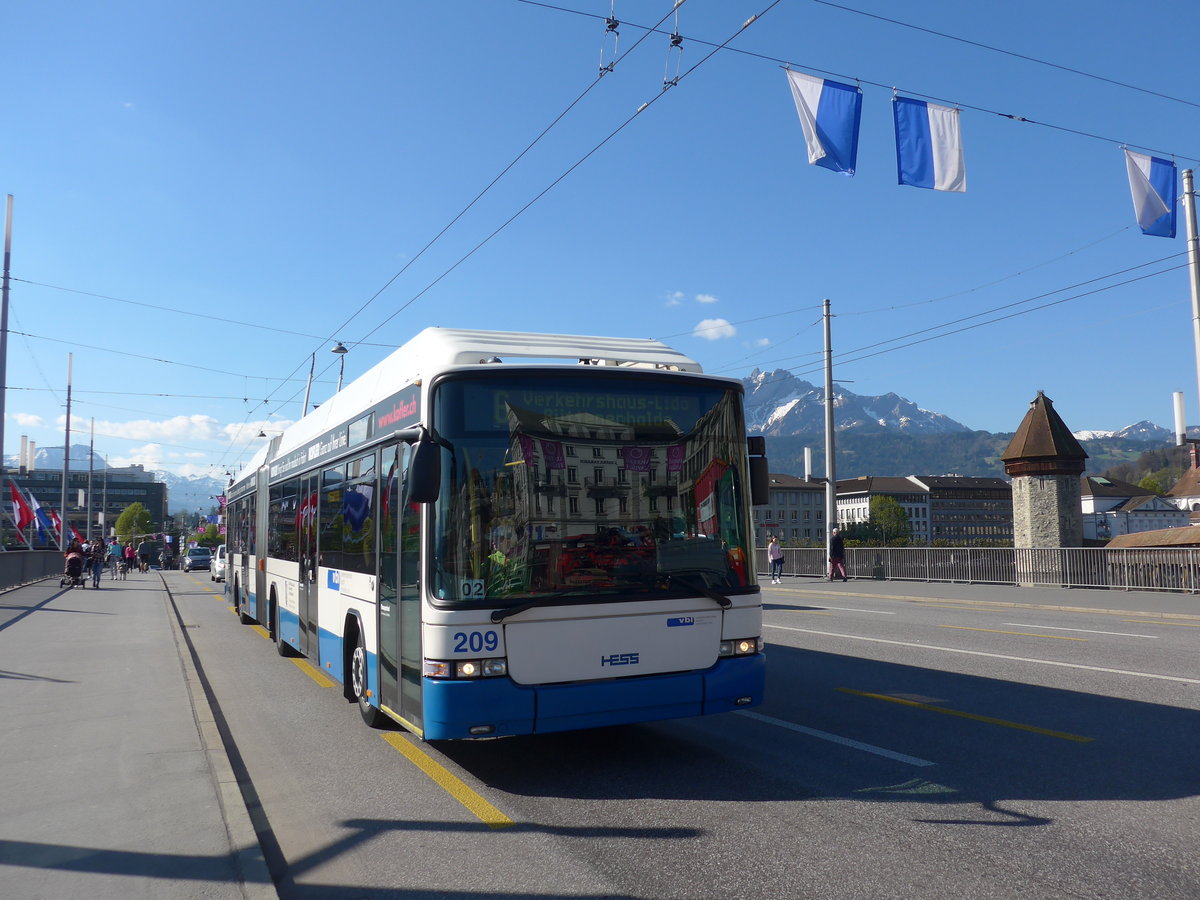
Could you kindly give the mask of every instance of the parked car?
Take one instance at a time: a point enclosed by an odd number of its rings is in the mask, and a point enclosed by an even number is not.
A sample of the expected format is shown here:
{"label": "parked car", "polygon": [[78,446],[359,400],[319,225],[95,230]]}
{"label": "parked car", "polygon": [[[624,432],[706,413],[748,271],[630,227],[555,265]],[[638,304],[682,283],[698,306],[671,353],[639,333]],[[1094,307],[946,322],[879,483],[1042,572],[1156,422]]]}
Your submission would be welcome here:
{"label": "parked car", "polygon": [[226,544],[220,544],[217,548],[210,567],[210,580],[218,582],[225,582],[226,562]]}
{"label": "parked car", "polygon": [[206,547],[198,547],[189,549],[182,559],[182,570],[186,572],[202,569],[211,571],[212,554],[210,549]]}

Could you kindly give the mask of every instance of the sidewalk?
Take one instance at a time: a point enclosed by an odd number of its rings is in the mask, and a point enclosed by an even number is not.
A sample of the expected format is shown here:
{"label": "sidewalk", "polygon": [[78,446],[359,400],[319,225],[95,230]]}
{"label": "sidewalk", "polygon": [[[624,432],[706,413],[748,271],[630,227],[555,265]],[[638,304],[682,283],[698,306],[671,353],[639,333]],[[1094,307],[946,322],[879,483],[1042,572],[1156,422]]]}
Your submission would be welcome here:
{"label": "sidewalk", "polygon": [[63,589],[56,578],[0,593],[0,790],[4,811],[0,824],[0,894],[16,898],[113,898],[275,898],[274,889],[162,578],[153,572],[116,582],[105,577],[99,589]]}

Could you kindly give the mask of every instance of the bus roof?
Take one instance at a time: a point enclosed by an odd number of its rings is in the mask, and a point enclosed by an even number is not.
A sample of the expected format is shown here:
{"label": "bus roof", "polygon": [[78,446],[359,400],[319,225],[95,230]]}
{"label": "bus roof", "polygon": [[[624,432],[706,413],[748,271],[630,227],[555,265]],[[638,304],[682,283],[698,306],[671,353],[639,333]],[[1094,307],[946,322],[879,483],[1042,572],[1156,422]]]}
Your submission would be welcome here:
{"label": "bus roof", "polygon": [[561,365],[568,360],[575,364],[664,369],[701,374],[701,364],[655,339],[493,331],[432,327],[423,330],[281,434],[275,436],[252,456],[238,481],[271,460],[323,434],[373,406],[406,385],[453,368],[495,364],[506,361],[523,364]]}

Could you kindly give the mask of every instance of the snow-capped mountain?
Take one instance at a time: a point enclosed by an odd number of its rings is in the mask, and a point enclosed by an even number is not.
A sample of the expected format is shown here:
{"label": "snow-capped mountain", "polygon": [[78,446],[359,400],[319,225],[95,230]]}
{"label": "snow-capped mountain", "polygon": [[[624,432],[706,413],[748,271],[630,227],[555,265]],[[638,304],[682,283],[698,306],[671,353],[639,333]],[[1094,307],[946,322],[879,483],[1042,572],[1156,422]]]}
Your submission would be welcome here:
{"label": "snow-capped mountain", "polygon": [[[1173,432],[1147,420],[1143,420],[1115,431],[1091,430],[1083,430],[1072,433],[1078,440],[1089,440],[1113,438],[1135,440],[1150,442],[1168,442],[1174,439]],[[1194,435],[1198,429],[1189,427],[1189,434]]]}
{"label": "snow-capped mountain", "polygon": [[[214,498],[224,493],[228,479],[205,476],[183,476],[163,470],[148,470],[147,474],[156,481],[167,485],[169,512],[194,512],[200,508],[207,514],[210,509],[218,506],[218,501]],[[63,447],[38,447],[35,453],[34,462],[35,470],[61,472],[63,465]],[[71,473],[88,471],[88,445],[71,445]],[[91,469],[98,474],[106,469],[104,457],[98,453],[93,453]],[[19,462],[15,454],[5,457],[5,464],[10,471],[16,470]]]}
{"label": "snow-capped mountain", "polygon": [[228,480],[207,476],[183,476],[163,470],[153,470],[154,480],[167,485],[169,511],[173,513],[202,511],[206,514],[220,505],[216,498],[224,493]]}
{"label": "snow-capped mountain", "polygon": [[[746,393],[747,430],[773,436],[820,433],[824,430],[823,390],[783,369],[767,373],[756,369],[743,381]],[[947,416],[925,409],[894,393],[876,396],[860,396],[834,384],[834,429],[870,433],[940,434],[966,432],[970,429]]]}

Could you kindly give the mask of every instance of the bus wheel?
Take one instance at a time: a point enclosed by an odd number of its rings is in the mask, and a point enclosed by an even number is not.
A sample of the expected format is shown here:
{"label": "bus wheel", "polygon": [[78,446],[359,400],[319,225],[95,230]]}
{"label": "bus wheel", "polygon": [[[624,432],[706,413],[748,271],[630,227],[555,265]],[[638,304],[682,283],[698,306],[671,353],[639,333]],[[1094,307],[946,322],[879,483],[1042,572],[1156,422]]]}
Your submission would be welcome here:
{"label": "bus wheel", "polygon": [[360,714],[367,725],[374,728],[379,727],[384,723],[385,718],[381,712],[370,704],[367,695],[367,658],[361,634],[357,634],[357,643],[351,658],[351,687],[358,704]]}
{"label": "bus wheel", "polygon": [[287,658],[296,655],[292,647],[283,641],[279,631],[279,617],[278,606],[274,595],[272,595],[270,606],[270,616],[269,620],[270,624],[271,635],[275,642],[277,654],[281,657]]}

